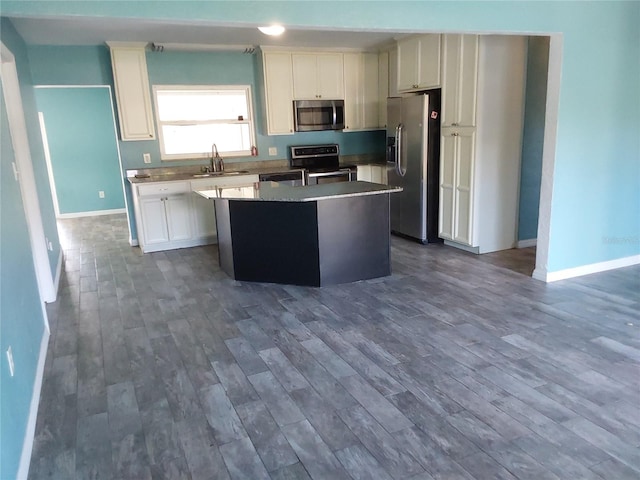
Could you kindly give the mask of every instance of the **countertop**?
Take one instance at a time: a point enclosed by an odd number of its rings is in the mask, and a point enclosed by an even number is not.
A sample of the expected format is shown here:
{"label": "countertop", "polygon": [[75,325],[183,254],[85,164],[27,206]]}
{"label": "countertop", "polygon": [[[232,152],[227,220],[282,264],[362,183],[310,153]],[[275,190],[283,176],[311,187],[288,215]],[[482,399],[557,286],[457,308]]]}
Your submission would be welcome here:
{"label": "countertop", "polygon": [[360,181],[341,182],[295,187],[272,182],[259,182],[250,186],[240,187],[219,188],[214,190],[203,190],[194,192],[208,199],[223,198],[237,200],[249,200],[291,202],[305,202],[332,199],[401,192],[403,188]]}
{"label": "countertop", "polygon": [[127,179],[131,184],[172,181],[207,179],[231,177],[246,175],[259,175],[265,173],[275,173],[297,171],[301,171],[304,169],[293,169],[287,166],[281,167],[266,167],[236,170],[229,168],[222,174],[207,175],[201,171],[200,167],[172,167],[131,170],[127,170]]}
{"label": "countertop", "polygon": [[[213,178],[229,176],[248,175],[258,175],[266,173],[277,173],[303,170],[298,168],[290,168],[288,160],[271,160],[248,162],[227,162],[225,168],[225,175],[213,175],[205,177],[197,176],[202,174],[202,167],[208,166],[208,162],[203,161],[202,165],[159,167],[140,169],[132,169],[126,170],[126,176],[128,181],[133,184],[157,182],[193,180],[201,178]],[[365,154],[361,155],[349,155],[340,157],[340,166],[355,165],[383,165],[385,160],[378,155]]]}

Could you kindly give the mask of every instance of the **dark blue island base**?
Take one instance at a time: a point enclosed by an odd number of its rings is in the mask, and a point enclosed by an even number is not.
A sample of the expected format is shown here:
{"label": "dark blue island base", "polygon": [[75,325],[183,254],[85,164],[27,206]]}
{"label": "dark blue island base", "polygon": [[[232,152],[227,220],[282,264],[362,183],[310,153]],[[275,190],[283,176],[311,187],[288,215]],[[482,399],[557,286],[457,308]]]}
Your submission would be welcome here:
{"label": "dark blue island base", "polygon": [[215,198],[220,266],[234,280],[313,286],[326,286],[386,276],[391,275],[390,254],[389,195],[385,192],[372,195],[329,198],[311,201],[274,201]]}

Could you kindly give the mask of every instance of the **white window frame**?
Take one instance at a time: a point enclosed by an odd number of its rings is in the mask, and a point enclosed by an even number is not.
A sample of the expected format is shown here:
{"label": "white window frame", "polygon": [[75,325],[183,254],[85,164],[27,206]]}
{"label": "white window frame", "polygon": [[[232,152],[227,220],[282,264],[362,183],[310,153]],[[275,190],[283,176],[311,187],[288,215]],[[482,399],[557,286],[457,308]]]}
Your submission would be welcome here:
{"label": "white window frame", "polygon": [[[163,125],[183,125],[206,124],[216,123],[223,124],[249,124],[250,143],[253,147],[256,143],[255,121],[254,117],[252,94],[250,85],[153,85],[153,98],[154,102],[156,123],[158,134],[158,138],[161,156],[162,161],[182,160],[208,158],[211,156],[211,152],[177,154],[167,154],[164,150]],[[241,120],[198,120],[168,121],[164,122],[160,120],[159,115],[157,96],[157,92],[162,91],[186,91],[184,90],[197,91],[205,91],[244,90],[246,95],[248,118]],[[220,152],[222,156],[228,157],[251,156],[251,150]],[[216,142],[212,138],[212,144]]]}

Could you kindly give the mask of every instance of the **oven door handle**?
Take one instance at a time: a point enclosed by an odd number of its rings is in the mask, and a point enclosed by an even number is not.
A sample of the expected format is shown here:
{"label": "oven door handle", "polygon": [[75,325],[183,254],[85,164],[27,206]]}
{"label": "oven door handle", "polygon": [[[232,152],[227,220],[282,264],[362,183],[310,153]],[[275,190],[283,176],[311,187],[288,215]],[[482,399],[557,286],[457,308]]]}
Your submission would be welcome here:
{"label": "oven door handle", "polygon": [[339,169],[341,170],[326,172],[312,172],[308,173],[308,177],[311,178],[323,177],[334,176],[347,176],[351,174],[351,170],[349,169]]}

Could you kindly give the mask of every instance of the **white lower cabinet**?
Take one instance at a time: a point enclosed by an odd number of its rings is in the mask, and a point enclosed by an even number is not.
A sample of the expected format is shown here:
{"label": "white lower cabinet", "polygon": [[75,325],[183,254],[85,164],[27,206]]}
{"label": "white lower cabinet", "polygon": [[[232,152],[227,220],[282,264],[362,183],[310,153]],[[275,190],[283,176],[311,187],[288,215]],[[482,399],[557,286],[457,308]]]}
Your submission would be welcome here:
{"label": "white lower cabinet", "polygon": [[145,241],[145,245],[153,245],[182,240],[190,239],[192,235],[191,226],[189,216],[190,212],[189,199],[187,194],[180,194],[163,197],[147,198],[140,199],[140,209],[142,218],[143,234]]}
{"label": "white lower cabinet", "polygon": [[[217,243],[217,236],[215,210],[213,200],[207,199],[194,192],[198,191],[224,189],[227,196],[246,197],[253,194],[253,183],[258,182],[260,178],[256,175],[239,175],[234,177],[213,178],[193,180],[190,183],[192,194],[192,214],[194,233],[195,237],[201,239],[202,244]],[[242,189],[247,186],[251,186],[249,194],[237,189]],[[233,193],[228,189],[234,189]]]}
{"label": "white lower cabinet", "polygon": [[441,155],[439,219],[439,236],[446,240],[451,240],[471,247],[473,240],[472,231],[473,200],[472,193],[474,163],[475,127],[454,128],[442,128]]}
{"label": "white lower cabinet", "polygon": [[158,198],[141,198],[139,202],[140,222],[138,222],[142,227],[138,233],[140,243],[144,250],[146,246],[156,244],[169,242],[169,237],[165,206],[164,201],[164,197]]}
{"label": "white lower cabinet", "polygon": [[227,193],[236,196],[248,196],[253,193],[253,183],[259,180],[257,175],[224,176],[226,177],[186,181],[158,182],[134,185],[134,207],[140,247],[144,253],[217,243],[216,224],[214,202],[194,193],[198,190],[207,190],[224,189]]}
{"label": "white lower cabinet", "polygon": [[387,174],[386,165],[368,164],[370,165],[359,165],[357,168],[357,181],[364,181],[381,184],[387,184]]}
{"label": "white lower cabinet", "polygon": [[195,237],[207,238],[211,240],[206,243],[215,243],[217,236],[215,211],[212,200],[207,199],[195,193],[192,193],[192,215],[194,226],[193,224]]}

